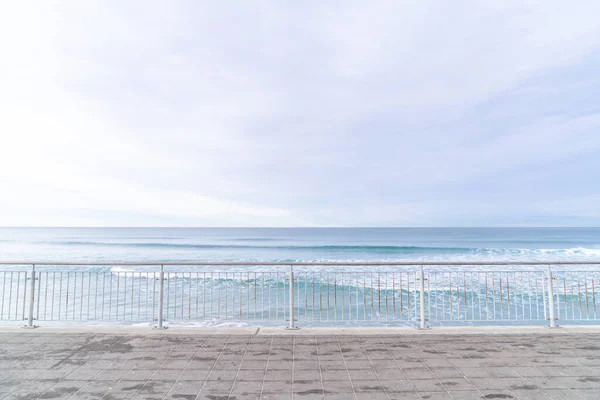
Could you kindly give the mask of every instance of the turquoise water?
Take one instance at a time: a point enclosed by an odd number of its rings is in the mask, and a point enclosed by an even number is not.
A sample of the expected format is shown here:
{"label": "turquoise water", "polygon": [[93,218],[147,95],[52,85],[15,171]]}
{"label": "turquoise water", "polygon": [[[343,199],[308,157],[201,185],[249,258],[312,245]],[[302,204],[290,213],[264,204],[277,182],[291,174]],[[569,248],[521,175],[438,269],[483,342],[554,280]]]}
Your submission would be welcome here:
{"label": "turquoise water", "polygon": [[367,261],[387,260],[410,261],[428,260],[435,261],[520,260],[600,260],[600,228],[0,228],[0,258],[5,260],[80,261],[92,262],[97,261],[244,261]]}
{"label": "turquoise water", "polygon": [[[188,228],[0,228],[0,259],[14,261],[98,262],[293,261],[506,261],[600,261],[600,228]],[[307,326],[351,324],[366,325],[414,324],[418,320],[419,278],[417,267],[379,266],[317,267],[295,267],[295,306],[297,319]],[[165,310],[170,323],[253,323],[281,325],[289,318],[288,300],[290,293],[288,267],[267,267],[252,266],[188,267],[176,266],[166,267]],[[545,267],[479,266],[475,267],[426,267],[424,294],[427,316],[431,323],[470,324],[522,323],[543,324],[547,321],[548,282],[545,278]],[[149,323],[155,319],[158,307],[157,267],[103,266],[99,267],[37,266],[36,319],[40,321],[82,321],[88,323]],[[556,267],[553,284],[559,318],[577,323],[600,319],[600,272],[596,266]],[[26,312],[29,267],[4,266],[0,268],[0,320],[22,321]]]}

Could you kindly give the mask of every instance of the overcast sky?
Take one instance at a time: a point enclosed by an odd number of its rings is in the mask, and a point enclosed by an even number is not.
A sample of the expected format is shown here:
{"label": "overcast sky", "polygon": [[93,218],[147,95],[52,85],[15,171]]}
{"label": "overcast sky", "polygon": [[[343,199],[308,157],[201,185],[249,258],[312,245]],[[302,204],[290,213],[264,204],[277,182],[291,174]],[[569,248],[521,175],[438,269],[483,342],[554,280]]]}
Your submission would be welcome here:
{"label": "overcast sky", "polygon": [[250,2],[190,1],[5,1],[0,4],[0,226],[571,226],[600,226],[600,2],[594,0],[569,3],[562,1],[254,1]]}

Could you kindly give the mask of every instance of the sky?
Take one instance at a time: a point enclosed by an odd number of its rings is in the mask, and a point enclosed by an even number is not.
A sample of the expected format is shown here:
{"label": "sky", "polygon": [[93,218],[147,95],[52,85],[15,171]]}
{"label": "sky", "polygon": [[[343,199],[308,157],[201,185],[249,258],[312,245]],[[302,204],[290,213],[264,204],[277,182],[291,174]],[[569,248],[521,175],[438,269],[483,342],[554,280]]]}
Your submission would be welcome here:
{"label": "sky", "polygon": [[600,226],[600,1],[526,1],[261,1],[245,2],[191,1],[51,1],[5,1],[0,4],[0,226]]}

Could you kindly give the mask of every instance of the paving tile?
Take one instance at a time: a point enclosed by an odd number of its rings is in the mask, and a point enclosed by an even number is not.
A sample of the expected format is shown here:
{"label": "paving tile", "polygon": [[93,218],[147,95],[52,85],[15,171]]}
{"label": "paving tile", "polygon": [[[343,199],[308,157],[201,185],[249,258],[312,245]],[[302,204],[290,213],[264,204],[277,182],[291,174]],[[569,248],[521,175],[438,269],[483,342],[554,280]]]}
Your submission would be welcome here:
{"label": "paving tile", "polygon": [[441,391],[445,392],[446,390],[444,386],[440,384],[440,382],[436,379],[411,379],[410,382],[415,388],[417,392],[427,391],[436,392]]}
{"label": "paving tile", "polygon": [[291,382],[279,381],[265,381],[263,387],[263,393],[291,393],[292,387]]}
{"label": "paving tile", "polygon": [[407,369],[403,369],[404,374],[410,379],[432,379],[436,378],[434,376],[428,369],[424,368],[409,368]]}
{"label": "paving tile", "polygon": [[262,389],[263,398],[286,399],[294,393],[297,399],[355,398],[370,398],[409,399],[413,398],[446,399],[504,398],[565,400],[600,397],[600,350],[597,355],[593,349],[600,338],[599,334],[552,336],[513,335],[427,336],[337,337],[333,336],[305,337],[195,336],[189,335],[157,337],[120,335],[77,334],[59,335],[33,334],[0,336],[9,339],[0,342],[0,396],[32,398],[41,397],[81,399],[156,398],[190,399],[197,398],[216,399],[230,394],[239,399],[259,398]]}
{"label": "paving tile", "polygon": [[263,381],[236,381],[233,387],[232,392],[233,394],[252,393],[256,393],[260,394],[263,386]]}

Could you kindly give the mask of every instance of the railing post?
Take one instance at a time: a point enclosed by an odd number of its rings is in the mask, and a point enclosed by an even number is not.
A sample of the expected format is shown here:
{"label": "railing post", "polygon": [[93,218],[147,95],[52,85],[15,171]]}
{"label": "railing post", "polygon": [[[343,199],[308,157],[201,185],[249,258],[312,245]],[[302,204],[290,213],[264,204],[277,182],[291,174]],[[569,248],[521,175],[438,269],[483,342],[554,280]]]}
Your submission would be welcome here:
{"label": "railing post", "polygon": [[284,329],[289,330],[295,330],[300,329],[295,325],[294,304],[294,276],[293,265],[290,265],[290,275],[289,280],[290,286],[289,295],[290,293],[289,302],[289,325]]}
{"label": "railing post", "polygon": [[425,283],[424,285],[425,280],[423,267],[421,264],[420,269],[420,284],[419,282],[420,288],[420,324],[418,329],[423,330],[430,329],[426,326],[425,303]]}
{"label": "railing post", "polygon": [[556,328],[555,315],[555,308],[553,290],[553,280],[552,273],[550,265],[548,265],[547,272],[548,290],[549,318],[550,322],[549,324],[549,328]]}
{"label": "railing post", "polygon": [[34,319],[33,316],[34,312],[35,296],[35,286],[36,276],[35,265],[32,265],[31,281],[30,288],[30,299],[29,306],[28,321],[27,325],[22,327],[29,329],[34,329],[38,327],[33,324]]}
{"label": "railing post", "polygon": [[157,324],[153,327],[156,329],[167,329],[163,325],[163,317],[164,295],[164,267],[165,266],[161,265],[159,275],[159,298],[158,311]]}

